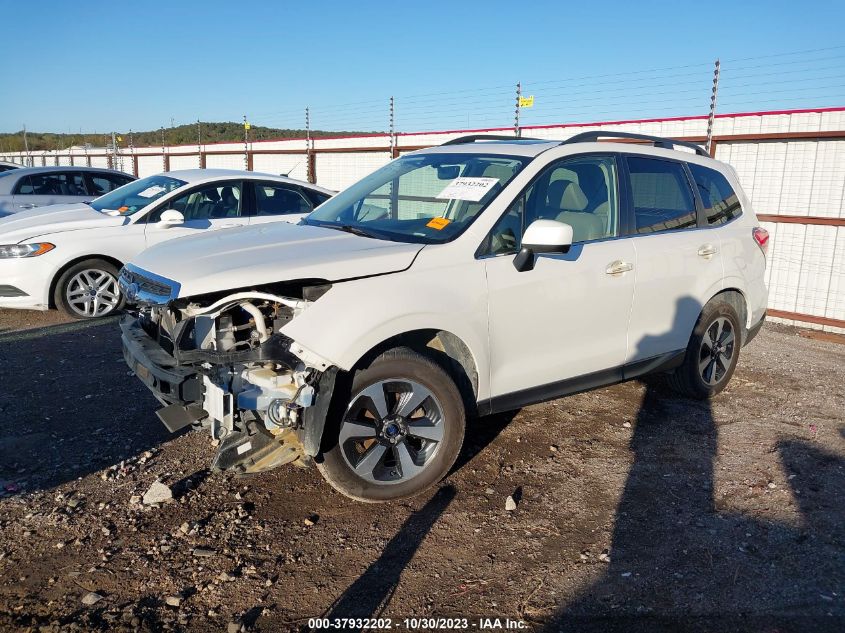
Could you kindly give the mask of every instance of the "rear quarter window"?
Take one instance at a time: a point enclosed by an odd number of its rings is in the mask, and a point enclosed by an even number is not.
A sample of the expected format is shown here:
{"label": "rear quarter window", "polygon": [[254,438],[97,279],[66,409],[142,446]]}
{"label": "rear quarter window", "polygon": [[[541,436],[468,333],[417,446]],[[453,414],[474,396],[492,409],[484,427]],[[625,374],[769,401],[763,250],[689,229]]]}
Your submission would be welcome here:
{"label": "rear quarter window", "polygon": [[724,175],[716,170],[690,163],[689,166],[705,211],[709,225],[716,226],[729,222],[742,214],[741,204],[736,194]]}

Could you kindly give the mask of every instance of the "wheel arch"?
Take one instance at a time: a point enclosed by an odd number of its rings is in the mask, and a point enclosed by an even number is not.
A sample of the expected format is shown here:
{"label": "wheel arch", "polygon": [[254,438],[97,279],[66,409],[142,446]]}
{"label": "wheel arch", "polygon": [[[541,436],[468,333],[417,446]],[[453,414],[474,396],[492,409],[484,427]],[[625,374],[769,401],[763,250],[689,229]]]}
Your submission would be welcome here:
{"label": "wheel arch", "polygon": [[462,397],[468,415],[476,416],[479,387],[479,373],[477,361],[470,348],[460,337],[447,330],[433,328],[412,330],[391,336],[372,347],[358,359],[351,371],[366,366],[380,355],[391,349],[402,347],[408,348],[428,358],[440,366],[455,382]]}
{"label": "wheel arch", "polygon": [[58,282],[61,277],[68,269],[77,264],[89,260],[101,260],[113,264],[119,271],[122,267],[123,263],[114,257],[106,255],[92,254],[88,255],[80,256],[70,260],[64,264],[56,271],[51,280],[49,288],[48,301],[49,308],[56,308],[55,299],[55,294]]}
{"label": "wheel arch", "polygon": [[719,299],[723,300],[735,309],[740,320],[743,330],[742,334],[743,346],[747,338],[750,325],[749,320],[751,316],[747,298],[744,292],[738,288],[730,287],[722,290],[714,295],[709,301]]}

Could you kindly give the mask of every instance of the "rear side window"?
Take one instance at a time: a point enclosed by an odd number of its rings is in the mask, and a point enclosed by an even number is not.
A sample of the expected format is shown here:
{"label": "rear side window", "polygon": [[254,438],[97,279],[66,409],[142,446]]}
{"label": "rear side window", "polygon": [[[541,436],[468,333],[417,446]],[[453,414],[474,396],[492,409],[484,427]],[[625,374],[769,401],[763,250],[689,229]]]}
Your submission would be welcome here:
{"label": "rear side window", "polygon": [[133,180],[132,178],[110,174],[89,173],[91,194],[97,197],[101,196]]}
{"label": "rear side window", "polygon": [[266,183],[255,183],[256,200],[255,204],[257,216],[296,214],[310,213],[314,207],[303,195],[298,188],[288,186]]}
{"label": "rear side window", "polygon": [[720,225],[730,221],[741,215],[742,211],[738,197],[723,174],[715,170],[698,165],[690,163],[689,167],[703,204],[709,225]]}
{"label": "rear side window", "polygon": [[81,172],[49,172],[41,174],[33,174],[19,182],[15,194],[30,195],[75,196],[88,196],[84,177]]}
{"label": "rear side window", "polygon": [[327,194],[306,188],[303,188],[303,192],[307,195],[315,207],[319,206],[321,204],[330,198],[331,196]]}
{"label": "rear side window", "polygon": [[672,161],[631,156],[627,158],[632,198],[634,209],[636,233],[642,234],[696,227],[697,219],[694,197],[683,165]]}

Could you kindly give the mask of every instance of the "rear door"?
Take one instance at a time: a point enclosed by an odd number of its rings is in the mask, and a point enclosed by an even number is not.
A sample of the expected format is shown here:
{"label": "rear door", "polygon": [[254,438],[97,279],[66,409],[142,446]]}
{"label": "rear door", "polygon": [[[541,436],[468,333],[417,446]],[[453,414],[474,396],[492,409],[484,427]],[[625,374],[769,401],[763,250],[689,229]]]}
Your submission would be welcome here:
{"label": "rear door", "polygon": [[[249,218],[243,217],[244,199],[244,183],[240,181],[224,181],[209,183],[194,187],[164,203],[149,213],[146,219],[145,239],[147,247],[173,238],[197,234],[203,231],[236,228],[247,224]],[[184,224],[176,226],[163,226],[159,222],[162,213],[169,209],[178,210],[184,216]]]}
{"label": "rear door", "polygon": [[269,181],[253,182],[253,202],[249,220],[249,224],[260,224],[277,221],[284,221],[295,223],[313,210],[314,206],[311,201],[300,188],[294,185]]}
{"label": "rear door", "polygon": [[624,159],[624,179],[629,199],[629,229],[636,252],[635,289],[628,334],[627,363],[642,361],[685,349],[697,318],[704,304],[722,288],[724,273],[718,232],[705,229],[701,221],[703,213],[694,193],[689,170],[683,161],[647,156],[627,155]]}
{"label": "rear door", "polygon": [[84,173],[76,170],[50,171],[39,174],[31,174],[18,182],[13,192],[13,207],[17,211],[54,204],[72,203],[90,200]]}

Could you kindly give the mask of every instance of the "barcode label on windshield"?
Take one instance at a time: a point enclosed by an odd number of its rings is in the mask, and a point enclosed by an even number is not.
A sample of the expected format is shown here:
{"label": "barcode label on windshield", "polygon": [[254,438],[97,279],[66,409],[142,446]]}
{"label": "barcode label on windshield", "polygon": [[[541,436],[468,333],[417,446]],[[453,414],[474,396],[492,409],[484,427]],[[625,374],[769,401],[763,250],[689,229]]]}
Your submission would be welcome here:
{"label": "barcode label on windshield", "polygon": [[437,197],[439,199],[452,199],[476,202],[480,201],[484,196],[493,186],[499,182],[499,179],[486,177],[462,177],[455,179],[448,185],[444,189]]}

